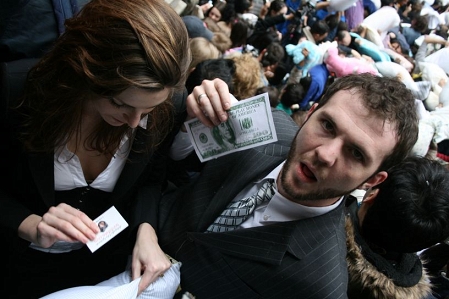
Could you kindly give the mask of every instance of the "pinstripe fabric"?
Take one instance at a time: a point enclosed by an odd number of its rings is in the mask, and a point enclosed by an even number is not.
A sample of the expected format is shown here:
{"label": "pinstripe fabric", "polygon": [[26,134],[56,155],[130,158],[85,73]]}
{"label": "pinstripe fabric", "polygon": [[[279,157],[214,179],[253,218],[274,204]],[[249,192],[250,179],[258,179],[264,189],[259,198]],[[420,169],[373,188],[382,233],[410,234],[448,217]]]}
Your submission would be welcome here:
{"label": "pinstripe fabric", "polygon": [[344,226],[343,204],[336,209],[324,215],[310,219],[279,223],[267,226],[216,233],[203,233],[207,228],[221,213],[239,192],[250,183],[265,176],[285,159],[297,129],[293,122],[282,112],[276,110],[273,114],[279,142],[240,152],[209,161],[206,165],[197,181],[189,188],[177,194],[176,202],[171,209],[164,209],[164,200],[161,212],[169,214],[158,235],[160,245],[165,252],[182,262],[181,273],[181,283],[183,291],[188,291],[199,298],[311,298],[315,299],[332,298],[346,298],[347,274],[345,257],[346,249]]}

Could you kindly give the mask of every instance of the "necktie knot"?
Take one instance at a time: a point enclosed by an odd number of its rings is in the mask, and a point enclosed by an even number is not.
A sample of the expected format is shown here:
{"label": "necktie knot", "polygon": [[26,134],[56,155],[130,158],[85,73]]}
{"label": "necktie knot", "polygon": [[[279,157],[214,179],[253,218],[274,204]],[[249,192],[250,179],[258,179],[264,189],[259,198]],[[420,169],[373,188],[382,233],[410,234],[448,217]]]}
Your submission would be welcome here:
{"label": "necktie knot", "polygon": [[208,227],[207,232],[221,232],[233,230],[243,223],[254,211],[257,206],[263,202],[268,201],[272,198],[275,192],[274,189],[274,179],[267,179],[263,184],[257,192],[253,195],[234,202],[231,202],[228,206],[222,213],[214,222],[213,224]]}

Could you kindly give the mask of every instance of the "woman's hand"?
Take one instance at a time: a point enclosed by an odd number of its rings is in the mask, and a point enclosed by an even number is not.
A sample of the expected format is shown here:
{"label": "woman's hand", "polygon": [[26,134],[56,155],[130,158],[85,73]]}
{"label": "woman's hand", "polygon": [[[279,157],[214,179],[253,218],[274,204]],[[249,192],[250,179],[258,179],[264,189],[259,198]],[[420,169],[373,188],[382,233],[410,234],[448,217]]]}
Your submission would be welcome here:
{"label": "woman's hand", "polygon": [[226,83],[220,79],[215,79],[213,80],[204,80],[200,86],[195,87],[192,93],[187,98],[187,110],[189,119],[197,118],[205,125],[209,127],[215,126],[227,120],[228,116],[226,111],[231,108],[229,89]]}
{"label": "woman's hand", "polygon": [[138,229],[136,241],[133,251],[132,258],[132,280],[136,279],[141,276],[142,276],[139,286],[138,295],[144,290],[153,282],[160,277],[170,268],[171,264],[164,252],[161,249],[158,244],[158,240],[155,232],[151,225],[147,223],[142,223]]}
{"label": "woman's hand", "polygon": [[78,242],[86,243],[90,240],[94,240],[96,235],[99,231],[97,224],[93,221],[84,213],[66,204],[62,203],[55,207],[51,207],[42,217],[34,214],[27,217],[20,225],[18,231],[19,237],[34,243],[44,248],[47,248],[53,245],[57,241]]}
{"label": "woman's hand", "polygon": [[200,6],[201,10],[202,10],[203,14],[206,14],[209,9],[213,7],[213,6],[210,2],[206,2],[206,3]]}

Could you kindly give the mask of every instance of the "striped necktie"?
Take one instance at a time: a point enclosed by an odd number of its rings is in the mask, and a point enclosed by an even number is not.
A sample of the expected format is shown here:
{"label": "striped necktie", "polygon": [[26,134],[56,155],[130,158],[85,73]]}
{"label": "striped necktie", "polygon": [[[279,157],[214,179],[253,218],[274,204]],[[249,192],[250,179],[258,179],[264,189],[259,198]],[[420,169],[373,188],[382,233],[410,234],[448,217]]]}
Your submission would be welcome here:
{"label": "striped necktie", "polygon": [[235,202],[232,202],[214,222],[214,223],[209,226],[206,232],[222,232],[229,231],[233,230],[243,223],[254,211],[257,205],[263,202],[268,201],[272,198],[275,192],[273,187],[274,183],[274,179],[267,179],[258,191],[253,195]]}

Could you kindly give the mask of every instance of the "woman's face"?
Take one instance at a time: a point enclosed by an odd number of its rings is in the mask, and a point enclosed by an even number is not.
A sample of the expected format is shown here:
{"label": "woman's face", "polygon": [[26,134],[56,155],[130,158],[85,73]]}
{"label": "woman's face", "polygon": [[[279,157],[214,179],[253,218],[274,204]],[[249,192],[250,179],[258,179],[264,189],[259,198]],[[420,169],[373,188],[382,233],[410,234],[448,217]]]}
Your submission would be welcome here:
{"label": "woman's face", "polygon": [[402,54],[402,49],[399,43],[400,42],[393,41],[395,42],[391,42],[391,49],[400,54]]}
{"label": "woman's face", "polygon": [[231,140],[233,136],[231,130],[227,124],[228,123],[220,123],[220,125],[218,125],[218,129],[220,133],[220,135],[224,138],[228,140]]}
{"label": "woman's face", "polygon": [[123,92],[116,96],[107,98],[101,98],[92,102],[93,110],[98,113],[103,120],[112,126],[118,126],[127,125],[132,128],[136,128],[143,117],[150,112],[157,106],[163,103],[168,97],[171,89],[165,88],[159,91],[151,91],[139,88],[132,87],[127,89]]}
{"label": "woman's face", "polygon": [[216,22],[220,21],[221,17],[221,13],[217,8],[213,7],[210,11],[208,17],[214,21],[215,22]]}

